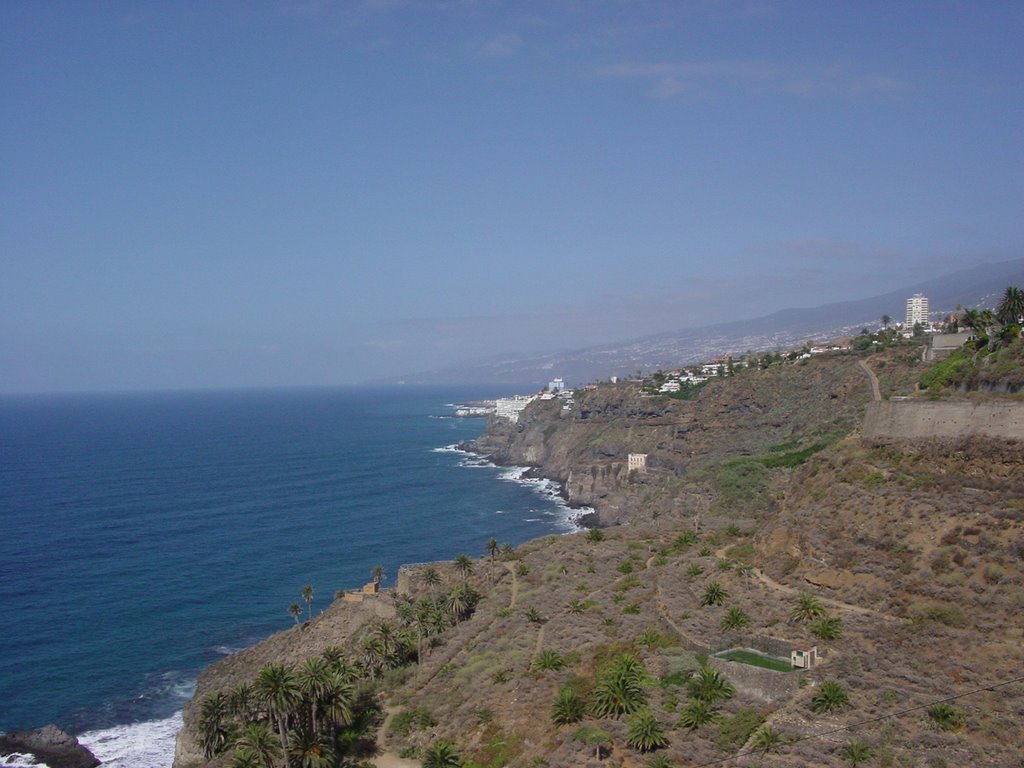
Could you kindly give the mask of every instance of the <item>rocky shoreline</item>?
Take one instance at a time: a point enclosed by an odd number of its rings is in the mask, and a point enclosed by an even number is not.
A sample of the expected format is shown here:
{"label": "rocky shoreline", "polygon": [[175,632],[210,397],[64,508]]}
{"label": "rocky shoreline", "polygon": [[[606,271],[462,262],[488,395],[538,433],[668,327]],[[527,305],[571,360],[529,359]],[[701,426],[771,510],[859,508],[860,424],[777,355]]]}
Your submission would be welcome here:
{"label": "rocky shoreline", "polygon": [[6,758],[12,755],[32,755],[37,762],[45,763],[50,768],[93,768],[102,764],[90,750],[80,744],[77,738],[59,729],[53,725],[48,725],[38,729],[0,734],[0,757]]}

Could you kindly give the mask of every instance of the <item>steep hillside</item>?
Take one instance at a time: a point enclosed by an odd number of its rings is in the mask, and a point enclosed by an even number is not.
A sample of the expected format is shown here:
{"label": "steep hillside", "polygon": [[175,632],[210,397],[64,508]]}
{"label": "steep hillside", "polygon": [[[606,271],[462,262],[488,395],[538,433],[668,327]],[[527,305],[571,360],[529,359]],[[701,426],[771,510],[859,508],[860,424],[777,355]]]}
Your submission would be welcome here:
{"label": "steep hillside", "polygon": [[[693,401],[649,398],[632,386],[608,386],[580,395],[573,410],[547,400],[530,407],[515,427],[493,423],[479,446],[504,462],[527,464],[567,481],[574,500],[595,505],[605,528],[542,539],[473,560],[405,568],[393,600],[394,619],[365,621],[350,604],[338,603],[323,617],[220,664],[202,677],[179,744],[178,768],[203,764],[198,746],[212,693],[256,678],[268,660],[295,661],[341,643],[344,668],[353,671],[354,724],[338,729],[334,746],[349,758],[387,766],[417,765],[448,750],[469,766],[701,766],[721,763],[799,767],[848,765],[866,755],[878,766],[1021,766],[1020,738],[1024,702],[1024,445],[1011,439],[866,443],[857,428],[876,373],[881,395],[908,395],[925,369],[914,352],[897,348],[867,357],[843,356],[749,372],[708,384]],[[761,652],[763,665],[814,647],[820,663],[808,670],[776,671],[715,655],[736,649]],[[650,471],[628,474],[622,464],[629,452],[648,452]],[[309,721],[305,703],[287,718],[295,744]],[[383,653],[386,636],[406,652]],[[224,731],[231,732],[239,716],[227,714]],[[209,764],[230,764],[230,750]]]}

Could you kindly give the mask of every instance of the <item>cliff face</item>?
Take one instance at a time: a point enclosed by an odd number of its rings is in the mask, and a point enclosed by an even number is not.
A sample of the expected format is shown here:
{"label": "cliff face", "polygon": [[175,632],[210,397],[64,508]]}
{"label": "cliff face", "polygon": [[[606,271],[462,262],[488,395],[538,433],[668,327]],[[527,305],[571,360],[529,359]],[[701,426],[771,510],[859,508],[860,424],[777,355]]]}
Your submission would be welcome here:
{"label": "cliff face", "polygon": [[[711,381],[690,401],[645,395],[636,384],[605,386],[578,394],[574,409],[564,411],[559,400],[535,401],[521,415],[517,424],[494,418],[473,448],[500,463],[535,467],[539,474],[563,482],[570,504],[596,506],[601,524],[616,524],[626,518],[632,497],[648,495],[649,487],[729,457],[759,455],[778,445],[811,443],[844,434],[859,424],[871,394],[870,383],[854,359],[843,357],[813,361]],[[646,453],[648,473],[630,473],[627,468],[628,453]]]}
{"label": "cliff face", "polygon": [[[480,766],[581,765],[593,758],[594,747],[580,741],[580,730],[602,733],[612,761],[639,765],[645,758],[630,746],[627,718],[585,716],[570,728],[551,721],[548,713],[567,685],[589,698],[613,659],[628,650],[657,683],[644,684],[644,697],[669,742],[659,753],[675,764],[720,762],[744,748],[757,724],[766,719],[788,742],[776,759],[798,768],[841,763],[838,742],[820,735],[837,727],[855,727],[883,764],[1017,765],[1024,689],[1006,684],[1024,664],[1024,593],[1024,445],[1009,439],[866,441],[856,430],[872,390],[856,359],[839,357],[711,382],[693,402],[647,398],[627,384],[580,394],[575,410],[563,411],[558,401],[535,402],[516,424],[493,421],[475,447],[503,463],[526,464],[567,483],[572,501],[597,503],[603,522],[627,522],[592,536],[548,536],[497,558],[482,557],[467,573],[439,566],[444,583],[470,585],[481,595],[472,616],[427,638],[419,661],[371,684],[389,716],[372,741],[379,765],[397,765],[398,753],[419,755],[440,739],[452,741],[464,760]],[[268,661],[295,664],[333,644],[359,654],[360,625],[392,609],[390,599],[356,605],[337,603],[308,625],[288,630],[205,671],[186,713],[175,768],[225,765],[229,756],[204,763],[194,740],[199,702],[205,694],[251,680]],[[785,659],[793,646],[818,648],[820,668],[777,673],[715,658],[712,663],[735,686],[735,696],[716,705],[719,719],[694,730],[682,726],[679,709],[688,694],[681,679],[698,665],[695,655],[751,646]],[[870,361],[885,394],[904,392],[921,369],[877,354]],[[827,715],[815,714],[810,701],[826,680],[839,683],[849,695],[849,707]],[[424,568],[406,567],[398,583],[415,605],[434,596]],[[798,596],[810,593],[831,622],[829,631],[793,616]],[[959,724],[949,731],[936,725],[926,708],[953,695]],[[648,472],[625,472],[628,452],[648,453]],[[726,630],[723,620],[738,610],[744,626]],[[723,605],[708,604],[711,586],[725,591]],[[405,610],[393,624],[416,629]]]}

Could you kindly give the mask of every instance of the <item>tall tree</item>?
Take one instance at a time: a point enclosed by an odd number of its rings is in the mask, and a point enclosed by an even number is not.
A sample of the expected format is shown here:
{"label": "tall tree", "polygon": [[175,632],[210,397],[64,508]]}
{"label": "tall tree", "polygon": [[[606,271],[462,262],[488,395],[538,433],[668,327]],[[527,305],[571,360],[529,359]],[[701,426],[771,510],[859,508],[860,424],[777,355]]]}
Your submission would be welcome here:
{"label": "tall tree", "polygon": [[887,314],[883,314],[881,318],[881,323],[882,321],[883,328],[887,329],[892,322],[892,318]]}
{"label": "tall tree", "polygon": [[1002,325],[1016,325],[1020,324],[1024,315],[1024,291],[1020,288],[1016,286],[1008,286],[1005,291],[998,305],[996,312],[996,317]]}
{"label": "tall tree", "polygon": [[279,740],[274,734],[266,722],[256,721],[247,724],[242,731],[236,745],[241,751],[250,753],[256,757],[263,768],[272,768],[274,762],[281,757],[282,752]]}
{"label": "tall tree", "polygon": [[319,703],[327,687],[329,675],[329,668],[327,662],[321,657],[314,656],[306,659],[297,672],[297,680],[300,689],[309,704],[311,730],[318,731],[318,709]]}
{"label": "tall tree", "polygon": [[373,583],[379,586],[384,580],[386,575],[382,564],[378,564],[373,567],[371,572]]}
{"label": "tall tree", "polygon": [[422,577],[423,583],[427,585],[429,591],[432,599],[434,596],[435,588],[440,584],[441,580],[438,572],[436,568],[432,566],[427,566],[422,573]]}
{"label": "tall tree", "polygon": [[494,564],[495,558],[499,550],[499,545],[495,538],[492,537],[487,540],[486,549],[490,557],[490,581],[493,582],[494,578]]}
{"label": "tall tree", "polygon": [[297,603],[294,602],[289,606],[288,611],[295,621],[296,625],[298,624],[302,613],[301,606]]}
{"label": "tall tree", "polygon": [[283,768],[287,768],[287,756],[289,752],[289,743],[287,734],[289,718],[301,700],[300,688],[294,672],[291,668],[278,663],[270,663],[261,669],[257,676],[255,687],[271,717],[277,724],[279,738],[284,755]]}
{"label": "tall tree", "polygon": [[455,567],[463,577],[463,581],[467,581],[469,576],[473,570],[473,562],[466,554],[459,554],[454,560]]}
{"label": "tall tree", "polygon": [[208,695],[203,699],[200,710],[199,726],[200,740],[206,758],[211,758],[227,749],[230,731],[229,720],[230,716],[229,697],[218,691]]}
{"label": "tall tree", "polygon": [[314,592],[313,586],[307,583],[302,589],[301,595],[307,606],[309,620],[311,620],[312,616],[311,613],[311,605],[313,600]]}

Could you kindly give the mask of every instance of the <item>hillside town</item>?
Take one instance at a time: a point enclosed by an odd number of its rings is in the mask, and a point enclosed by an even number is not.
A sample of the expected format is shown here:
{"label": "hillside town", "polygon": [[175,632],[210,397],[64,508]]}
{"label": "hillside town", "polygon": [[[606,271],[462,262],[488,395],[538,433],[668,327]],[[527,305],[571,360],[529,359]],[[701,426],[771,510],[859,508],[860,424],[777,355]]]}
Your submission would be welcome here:
{"label": "hillside town", "polygon": [[[720,355],[709,361],[645,374],[639,371],[632,377],[622,380],[641,387],[646,396],[690,399],[709,381],[717,377],[727,377],[744,368],[766,369],[775,365],[800,362],[818,355],[858,352],[885,347],[901,340],[924,339],[928,341],[923,356],[927,361],[937,359],[962,346],[971,337],[978,320],[978,310],[955,311],[936,318],[931,317],[928,297],[918,292],[906,299],[903,322],[895,322],[889,314],[882,315],[875,333],[863,327],[860,334],[838,338],[828,343],[807,342],[798,348],[759,352],[749,351],[741,355]],[[517,394],[495,400],[457,406],[454,415],[460,417],[493,417],[516,423],[527,406],[535,400],[561,399],[563,411],[570,411],[575,403],[574,390],[561,378],[554,378],[540,391],[530,394]],[[585,384],[584,389],[597,388],[596,381]],[[607,381],[613,384],[619,383],[619,377],[612,376]]]}

